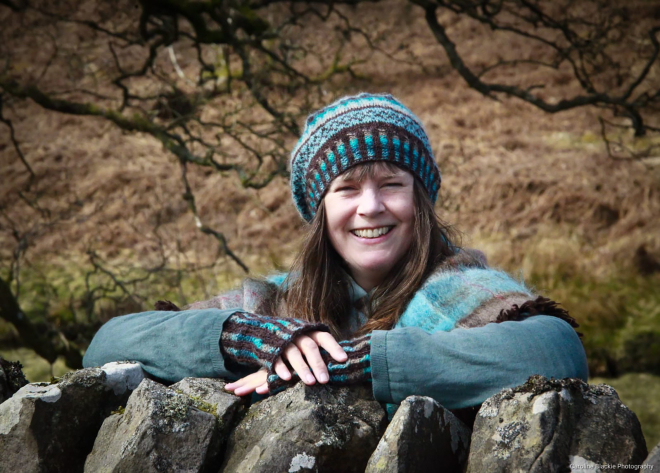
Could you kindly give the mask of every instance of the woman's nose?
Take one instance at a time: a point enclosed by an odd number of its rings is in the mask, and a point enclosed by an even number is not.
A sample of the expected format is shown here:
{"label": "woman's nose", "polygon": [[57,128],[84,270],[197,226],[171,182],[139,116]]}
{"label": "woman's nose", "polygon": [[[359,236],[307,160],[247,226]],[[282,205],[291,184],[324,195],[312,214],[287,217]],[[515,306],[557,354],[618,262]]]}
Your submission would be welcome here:
{"label": "woman's nose", "polygon": [[358,214],[368,216],[376,215],[384,211],[385,207],[379,190],[367,189],[361,193],[357,211]]}

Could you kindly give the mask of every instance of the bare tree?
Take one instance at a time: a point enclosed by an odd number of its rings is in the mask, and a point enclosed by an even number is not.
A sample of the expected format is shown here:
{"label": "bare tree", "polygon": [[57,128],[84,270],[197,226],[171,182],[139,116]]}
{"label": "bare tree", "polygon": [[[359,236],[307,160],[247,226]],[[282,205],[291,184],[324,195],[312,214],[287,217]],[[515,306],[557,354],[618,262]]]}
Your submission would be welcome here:
{"label": "bare tree", "polygon": [[[43,202],[39,174],[22,148],[14,122],[14,111],[29,101],[48,111],[96,119],[128,133],[143,133],[158,141],[179,162],[180,192],[197,228],[217,244],[219,252],[247,273],[247,265],[232,248],[223,230],[208,223],[200,211],[191,169],[203,168],[254,189],[262,189],[279,177],[288,178],[287,164],[289,152],[306,114],[329,99],[327,90],[341,91],[345,79],[365,79],[360,69],[379,57],[411,64],[431,74],[408,48],[392,51],[381,48],[381,32],[361,27],[351,14],[360,3],[369,3],[371,9],[386,8],[376,0],[309,1],[259,0],[201,1],[173,0],[122,0],[118,2],[18,0],[0,0],[0,18],[7,26],[0,31],[0,123],[28,176],[21,190],[0,205],[5,211],[0,228],[16,246],[2,254],[0,267],[5,269],[3,317],[14,324],[20,311],[21,269],[26,263],[26,248],[42,234],[77,217],[84,203],[77,195],[68,195],[59,202]],[[660,132],[657,121],[660,92],[657,75],[660,27],[615,0],[410,0],[405,3],[419,7],[430,30],[453,67],[469,86],[490,99],[517,98],[551,114],[582,107],[602,109],[603,136],[610,144],[616,140],[611,129],[639,137]],[[152,265],[125,269],[113,267],[93,248],[88,249],[84,308],[89,319],[103,299],[145,305],[138,288],[156,276],[170,272],[166,253]],[[508,35],[535,46],[513,51],[503,51],[486,64],[472,64],[465,47],[452,38],[451,22],[462,18],[482,27],[475,34]],[[533,83],[525,83],[516,72],[523,70],[552,72]],[[7,210],[20,205],[29,222],[19,221]],[[52,343],[43,356],[50,360],[57,350]],[[637,158],[650,154],[651,148],[628,155]],[[321,37],[313,28],[330,24]],[[367,45],[359,51],[353,46],[357,40]],[[26,61],[26,50],[39,52]],[[505,82],[500,71],[511,71]]]}
{"label": "bare tree", "polygon": [[[422,7],[430,30],[447,55],[452,66],[471,87],[490,99],[502,95],[523,100],[548,113],[556,113],[586,106],[594,106],[610,112],[611,117],[624,117],[637,138],[650,132],[660,132],[660,126],[649,118],[657,116],[660,106],[660,85],[651,70],[658,67],[660,25],[647,19],[645,27],[641,32],[635,30],[643,13],[633,16],[625,3],[606,0],[417,0],[410,1]],[[503,52],[489,64],[478,67],[469,65],[438,17],[444,11],[469,18],[487,27],[494,32],[523,38],[532,46],[521,52]],[[506,83],[489,80],[489,73],[506,69],[513,70],[525,66],[557,72],[567,70],[579,85],[580,91],[564,93],[565,97],[558,100],[547,100],[541,92],[549,83],[524,84],[513,81]],[[627,52],[628,61],[622,61],[622,50]],[[535,46],[543,51],[533,53]]]}
{"label": "bare tree", "polygon": [[[14,240],[15,249],[0,258],[9,275],[2,282],[1,317],[15,326],[22,340],[50,362],[64,354],[70,367],[80,367],[80,347],[52,322],[36,326],[20,307],[22,269],[31,265],[26,252],[45,232],[88,216],[79,210],[86,204],[77,195],[65,195],[57,202],[45,198],[40,174],[32,169],[30,158],[23,151],[11,118],[15,110],[28,100],[49,111],[103,120],[128,133],[144,133],[154,138],[179,161],[182,197],[200,231],[216,240],[220,256],[224,255],[246,272],[248,267],[231,248],[222,230],[206,223],[199,211],[190,167],[205,168],[239,181],[243,187],[261,189],[278,176],[288,178],[287,164],[291,142],[300,134],[300,119],[319,103],[324,87],[339,75],[351,75],[360,60],[345,51],[351,35],[360,31],[331,6],[247,4],[240,2],[134,1],[86,3],[75,0],[64,2],[0,2],[0,13],[14,25],[0,32],[0,116],[14,149],[30,177],[21,190],[1,204],[0,229]],[[91,328],[99,324],[100,301],[135,310],[150,306],[140,291],[155,278],[170,278],[175,287],[184,276],[214,265],[217,261],[172,268],[163,248],[158,261],[151,265],[114,267],[93,248],[88,248],[84,295],[71,306],[81,307]],[[297,40],[307,17],[321,22],[337,17],[337,36],[320,46]],[[24,45],[38,43],[38,52],[26,67]]]}

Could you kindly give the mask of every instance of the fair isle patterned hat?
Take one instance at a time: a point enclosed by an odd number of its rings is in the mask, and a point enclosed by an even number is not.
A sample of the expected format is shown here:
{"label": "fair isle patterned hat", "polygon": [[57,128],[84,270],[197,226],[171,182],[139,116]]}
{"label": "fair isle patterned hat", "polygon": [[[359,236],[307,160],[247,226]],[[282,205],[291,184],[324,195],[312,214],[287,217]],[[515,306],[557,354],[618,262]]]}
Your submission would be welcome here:
{"label": "fair isle patterned hat", "polygon": [[440,172],[435,162],[427,135],[421,122],[411,111],[391,95],[362,93],[355,96],[344,97],[308,117],[302,135],[292,153],[291,160],[291,183],[293,199],[298,210],[306,221],[311,222],[322,199],[332,180],[348,169],[359,164],[374,161],[388,161],[406,169],[422,183],[433,203],[435,203],[441,182]]}

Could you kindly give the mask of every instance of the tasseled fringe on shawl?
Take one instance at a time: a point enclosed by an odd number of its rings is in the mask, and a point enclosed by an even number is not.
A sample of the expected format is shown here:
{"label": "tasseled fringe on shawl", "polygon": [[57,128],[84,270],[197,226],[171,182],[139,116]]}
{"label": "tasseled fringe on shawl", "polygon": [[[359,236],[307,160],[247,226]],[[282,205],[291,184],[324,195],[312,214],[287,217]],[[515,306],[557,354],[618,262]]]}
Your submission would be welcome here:
{"label": "tasseled fringe on shawl", "polygon": [[[495,322],[498,323],[506,321],[520,321],[530,316],[539,315],[544,315],[557,317],[565,321],[575,329],[580,326],[569,314],[566,310],[562,308],[555,302],[545,297],[540,296],[536,299],[527,301],[520,306],[514,304],[512,308],[508,310],[501,310]],[[582,333],[576,331],[579,337],[583,337]]]}
{"label": "tasseled fringe on shawl", "polygon": [[165,301],[159,300],[154,304],[156,312],[157,311],[181,311],[181,309],[173,303],[170,301]]}

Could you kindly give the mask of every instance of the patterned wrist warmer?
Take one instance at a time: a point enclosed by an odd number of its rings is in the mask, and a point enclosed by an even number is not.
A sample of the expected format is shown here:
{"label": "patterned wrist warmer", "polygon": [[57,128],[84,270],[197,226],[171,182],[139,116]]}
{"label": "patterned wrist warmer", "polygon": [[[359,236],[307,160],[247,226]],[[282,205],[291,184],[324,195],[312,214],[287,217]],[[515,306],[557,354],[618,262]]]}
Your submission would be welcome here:
{"label": "patterned wrist warmer", "polygon": [[316,323],[311,323],[296,319],[288,318],[278,318],[243,312],[235,312],[225,321],[221,338],[221,351],[224,357],[240,364],[264,367],[270,370],[274,362],[286,345],[299,335],[315,331],[330,331],[326,324]]}
{"label": "patterned wrist warmer", "polygon": [[[325,350],[321,349],[320,352],[328,368],[330,383],[340,385],[345,385],[366,382],[372,383],[370,357],[370,348],[371,334],[368,334],[354,339],[337,342],[342,346],[348,357],[347,361],[343,362],[338,362],[331,357]],[[274,394],[294,385],[298,382],[300,378],[295,373],[290,381],[286,381],[279,377],[271,367],[268,374],[269,393]]]}

